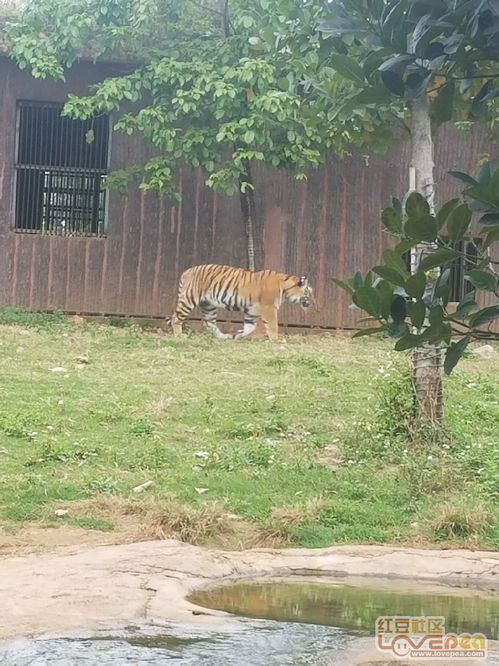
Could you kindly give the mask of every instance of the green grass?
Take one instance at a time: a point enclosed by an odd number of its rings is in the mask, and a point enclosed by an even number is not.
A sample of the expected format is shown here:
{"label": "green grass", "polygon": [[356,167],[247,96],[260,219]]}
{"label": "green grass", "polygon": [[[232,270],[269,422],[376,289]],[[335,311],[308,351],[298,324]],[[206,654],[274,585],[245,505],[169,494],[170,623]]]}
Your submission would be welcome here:
{"label": "green grass", "polygon": [[[346,336],[294,336],[276,345],[265,340],[219,341],[200,333],[180,339],[143,332],[135,326],[75,325],[59,314],[47,316],[9,309],[0,312],[0,444],[0,520],[6,527],[36,521],[40,524],[76,525],[90,530],[124,530],[130,516],[151,525],[151,534],[175,535],[199,542],[242,545],[281,543],[315,547],[348,542],[445,543],[499,547],[497,512],[499,453],[499,349],[493,359],[467,358],[446,382],[447,424],[414,444],[408,418],[411,406],[407,357],[390,351],[389,341],[353,340]],[[323,454],[332,447],[338,448],[339,463],[329,465]],[[154,484],[139,494],[133,488],[150,479]],[[57,508],[68,512],[54,519]]]}

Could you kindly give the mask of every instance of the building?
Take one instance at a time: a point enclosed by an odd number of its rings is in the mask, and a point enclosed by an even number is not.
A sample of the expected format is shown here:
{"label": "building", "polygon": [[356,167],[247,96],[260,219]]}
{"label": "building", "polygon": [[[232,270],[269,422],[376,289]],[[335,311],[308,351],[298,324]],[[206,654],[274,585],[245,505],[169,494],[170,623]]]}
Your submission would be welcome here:
{"label": "building", "polygon": [[[69,92],[84,93],[89,85],[123,65],[80,62],[69,73],[66,83],[34,79],[5,55],[0,55],[0,306],[12,305],[34,310],[60,309],[72,313],[162,318],[171,313],[179,275],[187,266],[211,262],[245,266],[245,235],[237,197],[228,197],[205,188],[203,174],[186,168],[178,175],[183,200],[179,203],[133,188],[125,194],[106,191],[102,184],[107,172],[143,162],[149,152],[142,139],[111,132],[112,119],[105,116],[86,122],[60,117],[60,109]],[[280,320],[289,325],[352,328],[360,316],[349,308],[348,297],[332,283],[331,276],[347,277],[376,263],[388,241],[379,224],[380,212],[393,195],[403,196],[408,184],[408,146],[401,144],[385,156],[358,153],[345,160],[331,158],[321,170],[311,170],[307,181],[296,181],[287,173],[255,167],[257,214],[264,227],[265,267],[311,276],[321,309],[310,313],[285,306]],[[466,134],[449,127],[441,132],[436,151],[437,179],[441,199],[449,198],[459,187],[446,173],[450,168],[473,172],[478,154],[492,152],[482,128]],[[464,287],[458,269],[456,275],[456,294]]]}

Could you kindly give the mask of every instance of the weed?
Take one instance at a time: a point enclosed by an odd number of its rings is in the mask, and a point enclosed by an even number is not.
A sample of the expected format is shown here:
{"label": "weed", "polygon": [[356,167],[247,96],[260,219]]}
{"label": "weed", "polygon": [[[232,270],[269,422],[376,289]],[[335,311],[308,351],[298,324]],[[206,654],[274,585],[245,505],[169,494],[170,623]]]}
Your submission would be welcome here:
{"label": "weed", "polygon": [[107,494],[112,494],[118,492],[118,484],[116,480],[111,477],[102,477],[98,478],[93,478],[88,484],[88,488],[91,492],[95,492]]}
{"label": "weed", "polygon": [[176,538],[187,543],[204,543],[222,534],[227,535],[232,533],[232,523],[222,504],[218,502],[212,502],[201,505],[187,506],[174,501],[170,501],[159,511],[155,517],[150,518],[150,526],[147,531],[152,531],[156,534],[156,538]]}
{"label": "weed", "polygon": [[437,541],[449,540],[455,538],[478,542],[482,539],[487,529],[494,521],[494,517],[489,507],[481,500],[458,497],[454,497],[440,504],[436,513],[428,522],[432,532],[433,538]]}
{"label": "weed", "polygon": [[150,437],[154,432],[154,425],[148,418],[144,417],[136,420],[131,424],[130,431],[132,434],[138,437]]}
{"label": "weed", "polygon": [[25,439],[31,441],[38,435],[38,431],[46,425],[46,416],[43,411],[37,408],[29,407],[25,407],[21,409],[16,409],[10,412],[6,412],[0,413],[0,432],[2,432],[8,437],[20,439]]}
{"label": "weed", "polygon": [[74,463],[83,464],[87,459],[99,456],[100,452],[99,447],[88,447],[85,443],[75,442],[61,446],[60,444],[54,445],[49,442],[44,442],[40,454],[33,458],[30,458],[24,462],[24,467],[31,467],[45,463]]}

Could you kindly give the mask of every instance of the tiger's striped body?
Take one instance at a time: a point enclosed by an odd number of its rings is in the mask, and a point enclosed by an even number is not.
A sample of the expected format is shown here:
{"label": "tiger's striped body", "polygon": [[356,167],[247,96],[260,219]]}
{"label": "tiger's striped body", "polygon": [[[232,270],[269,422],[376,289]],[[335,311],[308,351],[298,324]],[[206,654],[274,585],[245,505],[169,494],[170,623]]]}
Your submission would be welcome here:
{"label": "tiger's striped body", "polygon": [[[299,277],[270,270],[254,272],[241,268],[211,264],[190,267],[180,277],[178,298],[175,311],[171,319],[174,335],[180,335],[182,331],[182,323],[196,306],[200,307],[205,326],[218,338],[239,338],[246,337],[255,329],[257,321],[261,317],[265,324],[268,337],[275,340],[278,334],[277,313],[279,307],[285,301],[297,303],[306,308],[314,303],[313,293],[305,277]],[[233,336],[221,332],[216,323],[217,308],[244,311],[244,327]]]}

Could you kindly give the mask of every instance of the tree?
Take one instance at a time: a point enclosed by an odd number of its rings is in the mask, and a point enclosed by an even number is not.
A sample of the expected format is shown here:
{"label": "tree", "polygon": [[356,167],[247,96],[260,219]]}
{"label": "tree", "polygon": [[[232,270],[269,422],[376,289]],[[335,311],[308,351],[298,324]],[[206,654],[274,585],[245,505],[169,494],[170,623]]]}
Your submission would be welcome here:
{"label": "tree", "polygon": [[[362,330],[356,333],[356,337],[385,332],[397,339],[395,349],[400,351],[414,348],[424,343],[443,343],[446,348],[444,367],[446,373],[450,374],[472,340],[499,340],[499,333],[491,329],[492,324],[499,319],[499,302],[483,307],[479,306],[479,292],[487,292],[495,297],[499,297],[499,261],[494,261],[489,254],[491,247],[499,241],[499,166],[487,162],[482,166],[478,180],[460,172],[450,172],[468,185],[462,194],[467,201],[457,198],[445,202],[435,215],[431,213],[426,199],[420,193],[412,192],[403,206],[399,200],[393,199],[393,206],[382,211],[382,220],[390,234],[397,239],[397,244],[384,253],[385,264],[376,266],[363,277],[360,273],[346,282],[336,280],[337,284],[350,293],[354,303],[369,314],[369,320],[378,322],[379,326]],[[462,259],[467,265],[464,277],[470,287],[455,308],[449,309],[451,264]],[[436,245],[419,263],[416,272],[411,275],[402,259],[403,253],[424,239]],[[474,245],[473,259],[467,256],[461,245],[471,226],[473,211],[479,212],[482,242]],[[438,273],[436,280],[432,274],[436,268]],[[432,285],[428,294],[428,282]]]}
{"label": "tree", "polygon": [[[364,296],[367,288],[391,293],[391,306],[397,314],[388,329],[392,336],[417,343],[414,353],[414,369],[418,420],[439,421],[443,414],[441,371],[443,363],[441,343],[449,344],[449,327],[443,325],[444,315],[440,313],[440,331],[436,335],[437,311],[431,310],[433,321],[427,318],[429,304],[439,280],[439,271],[446,265],[433,263],[430,272],[424,268],[430,260],[434,262],[437,239],[433,166],[433,137],[435,129],[442,123],[458,117],[472,120],[493,107],[489,120],[497,125],[497,99],[499,95],[499,6],[496,0],[351,0],[336,0],[326,3],[310,0],[299,3],[289,0],[278,0],[284,20],[274,27],[280,36],[279,49],[285,48],[296,56],[311,51],[316,57],[304,78],[320,99],[330,99],[330,119],[359,117],[366,128],[372,123],[370,131],[360,138],[368,145],[382,131],[381,139],[386,144],[400,134],[400,127],[411,135],[411,168],[409,176],[409,190],[419,192],[421,196],[409,196],[404,209],[408,214],[404,229],[404,241],[384,254],[384,263],[374,269],[381,279],[375,286],[356,283]],[[404,286],[409,279],[401,254],[411,251],[412,284],[419,281],[425,288],[417,303],[424,320],[417,318],[418,331],[430,330],[424,338],[413,333],[410,339],[404,315],[399,311],[406,295],[394,292],[392,286],[404,289],[399,276],[394,283],[387,279],[388,271],[404,272]],[[327,89],[327,82],[333,72],[334,80],[339,76],[352,84],[339,99]],[[397,224],[396,233],[402,233],[401,203],[399,209],[386,211],[383,218],[386,226]],[[468,219],[464,207],[453,213],[451,226],[460,215]],[[307,27],[300,4],[306,7],[312,20]],[[357,304],[366,302],[354,289]]]}
{"label": "tree", "polygon": [[297,178],[303,178],[305,166],[319,164],[327,148],[341,143],[348,127],[325,133],[319,129],[327,123],[323,103],[317,99],[310,101],[299,92],[294,82],[299,76],[285,59],[270,57],[254,34],[256,26],[267,21],[263,2],[250,9],[244,0],[96,0],[29,0],[18,21],[11,24],[7,32],[11,54],[22,68],[29,67],[34,76],[64,78],[65,70],[83,55],[97,60],[114,59],[138,63],[125,66],[125,73],[102,80],[84,97],[70,96],[63,112],[75,118],[88,118],[101,112],[117,112],[121,115],[114,129],[130,134],[138,132],[157,148],[157,155],[139,168],[113,174],[108,179],[109,186],[129,186],[131,176],[140,175],[142,189],[154,189],[177,198],[176,176],[179,166],[186,163],[205,170],[208,186],[240,195],[242,216],[246,227],[249,269],[262,268],[264,261],[262,226],[255,216],[254,189],[251,165],[257,162],[294,170]]}

